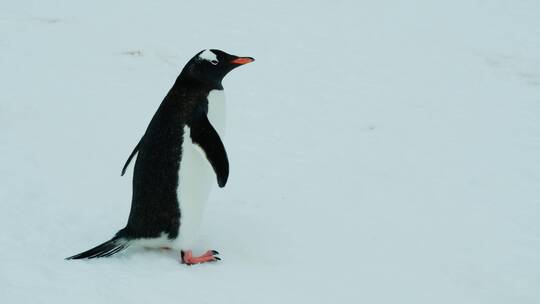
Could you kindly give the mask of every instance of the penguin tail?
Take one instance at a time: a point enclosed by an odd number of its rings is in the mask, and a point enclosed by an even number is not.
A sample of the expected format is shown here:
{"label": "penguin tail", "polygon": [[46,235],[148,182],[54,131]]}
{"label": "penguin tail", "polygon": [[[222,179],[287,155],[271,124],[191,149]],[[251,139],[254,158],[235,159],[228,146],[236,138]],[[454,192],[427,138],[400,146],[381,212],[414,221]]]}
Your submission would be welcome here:
{"label": "penguin tail", "polygon": [[125,249],[130,245],[130,241],[128,239],[121,237],[116,237],[116,236],[110,240],[99,245],[93,248],[73,256],[66,258],[66,260],[79,259],[90,259],[95,258],[108,257],[121,251]]}

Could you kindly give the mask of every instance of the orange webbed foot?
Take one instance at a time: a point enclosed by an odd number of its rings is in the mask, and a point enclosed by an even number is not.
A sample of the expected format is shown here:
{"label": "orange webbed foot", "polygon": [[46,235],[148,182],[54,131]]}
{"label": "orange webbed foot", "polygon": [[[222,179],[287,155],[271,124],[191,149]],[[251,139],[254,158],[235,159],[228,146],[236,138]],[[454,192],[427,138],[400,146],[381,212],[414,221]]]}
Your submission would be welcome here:
{"label": "orange webbed foot", "polygon": [[202,263],[213,262],[221,260],[217,255],[219,254],[217,251],[213,250],[209,250],[202,255],[200,256],[193,256],[193,254],[191,250],[187,250],[185,251],[181,251],[181,259],[182,263],[189,265],[200,264]]}

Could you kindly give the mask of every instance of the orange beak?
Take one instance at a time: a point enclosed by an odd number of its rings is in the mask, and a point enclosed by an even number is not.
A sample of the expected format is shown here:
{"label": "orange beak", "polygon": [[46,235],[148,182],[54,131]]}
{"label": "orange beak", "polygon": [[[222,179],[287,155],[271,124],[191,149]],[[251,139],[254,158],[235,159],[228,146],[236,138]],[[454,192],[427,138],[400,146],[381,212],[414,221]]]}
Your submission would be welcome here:
{"label": "orange beak", "polygon": [[239,57],[231,61],[230,62],[234,64],[238,64],[241,65],[253,62],[254,60],[254,58],[250,57]]}

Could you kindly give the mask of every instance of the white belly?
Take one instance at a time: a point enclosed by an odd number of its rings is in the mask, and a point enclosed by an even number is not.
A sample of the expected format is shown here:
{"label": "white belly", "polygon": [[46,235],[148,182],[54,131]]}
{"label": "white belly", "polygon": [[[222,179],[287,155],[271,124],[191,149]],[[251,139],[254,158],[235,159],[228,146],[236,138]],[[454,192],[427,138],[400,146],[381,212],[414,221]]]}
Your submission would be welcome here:
{"label": "white belly", "polygon": [[[179,180],[179,184],[177,192],[180,210],[180,225],[177,239],[173,242],[172,247],[179,249],[183,249],[188,250],[192,248],[198,237],[202,218],[209,195],[212,188],[217,182],[216,175],[213,169],[201,148],[193,143],[190,136],[190,127],[184,126],[184,138],[182,148],[182,158],[180,163]],[[208,96],[208,117],[210,122],[214,127],[223,140],[225,124],[225,101],[223,91],[213,90]]]}

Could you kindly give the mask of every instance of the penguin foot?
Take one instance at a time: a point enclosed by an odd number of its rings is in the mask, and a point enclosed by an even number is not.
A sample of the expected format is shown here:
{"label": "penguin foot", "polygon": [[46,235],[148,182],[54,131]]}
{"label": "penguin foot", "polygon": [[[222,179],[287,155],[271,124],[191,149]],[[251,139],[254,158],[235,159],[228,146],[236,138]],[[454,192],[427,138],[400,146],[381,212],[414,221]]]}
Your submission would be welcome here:
{"label": "penguin foot", "polygon": [[220,254],[216,251],[214,250],[209,250],[202,255],[197,257],[193,255],[192,251],[190,250],[186,250],[188,251],[181,251],[181,257],[182,263],[189,265],[199,264],[209,262],[213,262],[221,260],[220,258],[216,256],[216,255]]}

